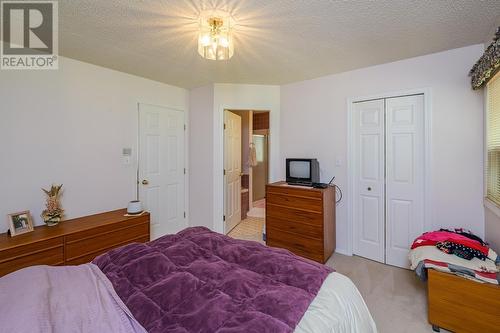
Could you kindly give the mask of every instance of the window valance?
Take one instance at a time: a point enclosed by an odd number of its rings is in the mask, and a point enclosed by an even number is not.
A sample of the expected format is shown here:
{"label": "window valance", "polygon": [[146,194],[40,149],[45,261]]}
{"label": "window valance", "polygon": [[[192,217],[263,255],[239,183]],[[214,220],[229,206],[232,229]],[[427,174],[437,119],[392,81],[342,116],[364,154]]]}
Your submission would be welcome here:
{"label": "window valance", "polygon": [[496,32],[495,36],[492,43],[488,46],[484,53],[479,60],[478,60],[470,71],[469,76],[471,76],[471,85],[474,90],[478,89],[484,86],[495,74],[500,68],[500,26]]}

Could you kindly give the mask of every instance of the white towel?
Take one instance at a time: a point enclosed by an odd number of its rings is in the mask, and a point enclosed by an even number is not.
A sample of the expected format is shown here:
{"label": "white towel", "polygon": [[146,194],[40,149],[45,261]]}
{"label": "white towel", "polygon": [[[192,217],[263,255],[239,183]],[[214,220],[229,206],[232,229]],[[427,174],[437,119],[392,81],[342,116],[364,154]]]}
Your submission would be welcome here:
{"label": "white towel", "polygon": [[249,158],[249,166],[252,167],[256,166],[257,164],[257,162],[256,149],[254,144],[253,143],[250,147]]}

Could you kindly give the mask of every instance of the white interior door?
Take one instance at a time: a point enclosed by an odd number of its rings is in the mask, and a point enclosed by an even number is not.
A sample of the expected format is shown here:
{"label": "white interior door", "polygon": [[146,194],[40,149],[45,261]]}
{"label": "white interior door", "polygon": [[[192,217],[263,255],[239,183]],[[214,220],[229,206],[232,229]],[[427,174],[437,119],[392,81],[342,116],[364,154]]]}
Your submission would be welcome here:
{"label": "white interior door", "polygon": [[225,204],[224,211],[225,220],[224,227],[224,232],[227,233],[241,221],[241,117],[229,111],[224,110],[224,117],[224,198]]}
{"label": "white interior door", "polygon": [[354,168],[354,193],[353,212],[354,222],[353,226],[354,240],[353,249],[355,254],[384,263],[385,230],[384,225],[385,208],[384,187],[384,100],[370,101],[355,103],[353,116],[354,128],[354,154],[355,158],[353,162]]}
{"label": "white interior door", "polygon": [[184,211],[184,112],[163,107],[144,104],[139,104],[139,170],[138,175],[139,197],[145,208],[151,215],[151,238],[155,239],[166,234],[175,233],[186,227]]}
{"label": "white interior door", "polygon": [[412,241],[424,231],[424,100],[423,95],[409,96],[386,99],[386,225],[386,263],[405,268],[409,268],[408,252]]}

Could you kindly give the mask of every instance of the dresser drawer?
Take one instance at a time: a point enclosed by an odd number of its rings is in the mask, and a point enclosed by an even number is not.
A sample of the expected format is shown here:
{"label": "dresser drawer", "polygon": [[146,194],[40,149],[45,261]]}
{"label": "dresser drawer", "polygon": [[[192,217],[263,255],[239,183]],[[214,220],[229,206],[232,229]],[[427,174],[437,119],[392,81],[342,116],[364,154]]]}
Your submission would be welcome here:
{"label": "dresser drawer", "polygon": [[139,225],[145,225],[149,223],[149,216],[142,216],[136,218],[132,220],[126,220],[118,222],[106,224],[96,227],[74,233],[70,234],[66,236],[66,242],[72,242],[78,240],[95,237],[96,235],[105,234],[116,231],[121,229]]}
{"label": "dresser drawer", "polygon": [[101,233],[102,228],[97,228],[93,230],[86,231],[85,237],[79,236],[77,234],[68,236],[66,242],[66,260],[70,265],[76,262],[75,260],[83,257],[88,258],[92,255],[95,256],[105,252],[111,248],[129,243],[139,238],[144,239],[149,237],[149,227],[148,223],[141,223],[133,225],[133,224],[116,230],[117,225],[115,223],[115,229],[111,231],[107,230]]}
{"label": "dresser drawer", "polygon": [[0,263],[20,257],[44,251],[55,248],[59,248],[62,253],[63,243],[63,237],[58,237],[54,238],[45,240],[26,244],[0,251]]}
{"label": "dresser drawer", "polygon": [[287,241],[280,237],[276,239],[275,238],[267,239],[266,243],[268,246],[275,247],[283,248],[288,250],[295,254],[300,256],[306,258],[319,262],[324,262],[323,253],[320,251],[313,251],[302,248],[304,247],[299,247],[295,245],[291,242]]}
{"label": "dresser drawer", "polygon": [[314,189],[308,188],[304,188],[297,186],[294,187],[290,186],[267,186],[267,190],[266,195],[271,194],[293,195],[294,196],[306,198],[317,198],[321,199],[323,195],[321,191],[317,191]]}
{"label": "dresser drawer", "polygon": [[271,192],[268,192],[266,199],[268,203],[283,206],[297,209],[301,209],[309,211],[317,212],[321,213],[323,209],[322,198],[311,198],[299,197],[291,195],[280,194]]}
{"label": "dresser drawer", "polygon": [[[288,250],[295,254],[304,258],[312,260],[318,262],[323,263],[325,262],[323,254],[317,253],[306,252],[296,248],[292,249],[290,249]],[[279,245],[277,245],[280,247],[283,247]]]}
{"label": "dresser drawer", "polygon": [[268,241],[267,244],[268,246],[273,247],[283,248],[288,250],[293,253],[304,258],[305,258],[316,261],[317,262],[324,263],[324,261],[323,254],[319,253],[313,253],[305,251],[302,250],[298,248],[294,248],[290,247],[286,244],[279,241],[280,240],[276,240],[274,241]]}
{"label": "dresser drawer", "polygon": [[297,222],[289,219],[284,219],[272,217],[268,217],[266,221],[266,226],[270,226],[271,228],[287,232],[314,238],[321,239],[323,238],[323,226],[320,224],[306,224],[301,222]]}
{"label": "dresser drawer", "polygon": [[63,248],[62,245],[60,247],[41,249],[37,250],[37,252],[26,253],[25,255],[20,255],[16,257],[11,258],[11,260],[5,260],[0,263],[0,276],[7,274],[26,267],[37,265],[62,265],[64,262]]}
{"label": "dresser drawer", "polygon": [[266,240],[274,241],[274,242],[278,241],[283,244],[287,245],[287,248],[296,248],[306,252],[317,253],[323,253],[323,241],[322,239],[306,237],[302,235],[289,233],[272,227],[266,227]]}
{"label": "dresser drawer", "polygon": [[289,220],[300,223],[318,225],[323,225],[323,214],[320,212],[313,212],[295,209],[287,207],[278,206],[273,204],[268,203],[266,213],[268,218],[271,217],[287,220]]}
{"label": "dresser drawer", "polygon": [[75,257],[72,259],[67,259],[65,264],[68,265],[78,265],[88,263],[95,259],[96,257],[109,251],[115,248],[123,246],[127,244],[134,243],[134,242],[141,243],[145,243],[149,241],[149,236],[144,236],[131,240],[125,241],[124,243],[116,244],[108,248],[100,250],[97,251],[86,255]]}

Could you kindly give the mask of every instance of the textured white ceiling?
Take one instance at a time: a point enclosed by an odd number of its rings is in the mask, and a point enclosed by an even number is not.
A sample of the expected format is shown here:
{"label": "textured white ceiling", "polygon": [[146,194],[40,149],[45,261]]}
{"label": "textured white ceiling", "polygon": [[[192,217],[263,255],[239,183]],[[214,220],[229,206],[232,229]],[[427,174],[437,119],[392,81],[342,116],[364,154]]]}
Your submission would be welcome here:
{"label": "textured white ceiling", "polygon": [[[228,83],[282,84],[440,51],[488,41],[491,37],[499,20],[500,0],[374,0],[341,1],[313,0],[227,0],[223,1],[163,0],[60,0],[60,51],[62,55],[186,88],[199,86],[213,82]],[[235,34],[235,54],[228,62],[218,62],[202,59],[197,53],[197,17],[201,11],[214,8],[229,11],[236,21]]]}

